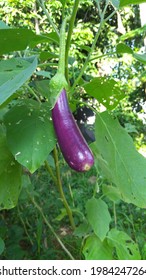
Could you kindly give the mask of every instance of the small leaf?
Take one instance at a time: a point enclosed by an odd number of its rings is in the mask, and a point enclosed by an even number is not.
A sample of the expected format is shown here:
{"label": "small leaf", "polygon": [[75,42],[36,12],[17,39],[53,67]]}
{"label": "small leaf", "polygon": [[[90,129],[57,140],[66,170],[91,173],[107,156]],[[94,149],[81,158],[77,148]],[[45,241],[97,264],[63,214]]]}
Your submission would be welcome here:
{"label": "small leaf", "polygon": [[117,229],[111,229],[111,230],[108,234],[108,244],[111,246],[115,247],[116,249],[117,256],[119,260],[141,260],[141,258],[138,246],[126,233],[122,231],[118,231]]}
{"label": "small leaf", "polygon": [[8,60],[4,60],[0,62],[0,105],[1,105],[15,93],[27,80],[33,73],[37,66],[37,59],[36,57],[33,57],[29,58],[29,61],[19,58],[13,58]]}
{"label": "small leaf", "polygon": [[20,192],[21,184],[21,175],[22,169],[21,167],[14,158],[12,154],[10,152],[7,145],[6,141],[5,130],[3,126],[0,126],[0,209],[9,209],[15,207],[17,203]]}
{"label": "small leaf", "polygon": [[102,243],[101,240],[95,235],[90,235],[86,240],[82,251],[84,255],[86,260],[111,260],[113,259],[112,254],[112,247],[108,244],[106,240],[105,239]]}
{"label": "small leaf", "polygon": [[105,78],[101,77],[102,78],[96,78],[92,79],[92,81],[88,83],[83,86],[86,92],[91,96],[95,98],[107,108],[111,110],[112,109],[116,107],[119,103],[119,101],[125,97],[124,93],[120,91],[118,83],[112,79],[109,80]]}
{"label": "small leaf", "polygon": [[95,234],[102,240],[105,238],[107,233],[109,229],[109,224],[111,220],[107,205],[103,200],[99,199],[91,198],[91,199],[87,201],[86,207],[87,213],[87,218],[89,223],[94,231]]}
{"label": "small leaf", "polygon": [[133,51],[130,47],[123,43],[119,43],[116,47],[116,51],[118,54],[122,53],[126,53],[133,54]]}
{"label": "small leaf", "polygon": [[28,168],[31,173],[35,172],[43,163],[47,159],[48,155],[53,149],[56,143],[53,126],[50,117],[51,112],[47,104],[40,104],[33,100],[27,100],[17,104],[13,107],[10,110],[5,116],[4,122],[6,126],[7,132],[7,139],[9,148],[17,161],[23,165]]}

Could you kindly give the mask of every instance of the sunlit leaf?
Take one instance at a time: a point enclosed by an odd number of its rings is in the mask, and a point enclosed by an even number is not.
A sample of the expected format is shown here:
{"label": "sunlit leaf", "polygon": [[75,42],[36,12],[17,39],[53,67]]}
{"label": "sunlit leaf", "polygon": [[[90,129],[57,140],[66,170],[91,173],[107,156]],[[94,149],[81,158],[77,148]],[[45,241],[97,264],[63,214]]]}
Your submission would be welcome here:
{"label": "sunlit leaf", "polygon": [[31,100],[26,100],[19,103],[14,106],[5,116],[5,120],[4,120],[7,130],[7,139],[9,148],[17,161],[27,168],[28,168],[31,173],[35,172],[43,163],[47,159],[48,155],[53,149],[56,143],[56,138],[55,138],[53,126],[50,117],[51,112],[47,104],[39,104],[38,102]]}
{"label": "sunlit leaf", "polygon": [[123,200],[127,202],[132,203],[140,207],[146,207],[146,160],[141,154],[137,152],[132,140],[132,139],[128,134],[125,129],[121,127],[118,121],[110,116],[107,112],[96,115],[95,131],[96,139],[96,146],[100,156],[98,158],[98,163],[102,171],[109,180],[111,182],[117,186],[120,191],[120,194]]}
{"label": "sunlit leaf", "polygon": [[24,59],[20,58],[14,58],[7,60],[0,61],[0,105],[2,104],[14,94],[27,80],[33,73],[37,66],[37,58],[35,57],[30,57],[29,60]]}

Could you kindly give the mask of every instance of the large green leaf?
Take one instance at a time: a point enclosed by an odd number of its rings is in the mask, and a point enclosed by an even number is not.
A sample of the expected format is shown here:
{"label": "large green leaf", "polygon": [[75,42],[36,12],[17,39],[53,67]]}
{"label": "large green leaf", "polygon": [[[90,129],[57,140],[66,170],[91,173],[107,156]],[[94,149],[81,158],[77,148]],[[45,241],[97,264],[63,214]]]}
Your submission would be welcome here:
{"label": "large green leaf", "polygon": [[14,51],[18,51],[25,50],[28,46],[33,47],[38,44],[44,42],[48,42],[52,41],[56,43],[60,42],[59,41],[58,36],[57,37],[56,33],[52,32],[46,35],[36,35],[32,30],[24,28],[6,28],[5,25],[3,29],[0,29],[0,55],[8,53]]}
{"label": "large green leaf", "polygon": [[53,126],[50,117],[50,110],[46,104],[39,104],[38,102],[31,100],[23,101],[15,106],[5,115],[5,119],[4,121],[6,126],[7,132],[7,139],[9,147],[14,156],[16,160],[27,168],[33,173],[35,171],[40,167],[47,158],[48,154],[52,151],[56,143]]}
{"label": "large green leaf", "polygon": [[138,246],[126,233],[122,231],[118,231],[117,229],[111,229],[111,230],[108,234],[108,241],[109,245],[115,247],[116,249],[116,253],[119,260],[140,260],[141,258]]}
{"label": "large green leaf", "polygon": [[14,158],[13,156],[10,152],[7,145],[6,140],[5,131],[3,127],[4,126],[0,126],[0,209],[9,209],[15,206],[16,206],[18,199],[20,191],[21,183],[21,167]]}
{"label": "large green leaf", "polygon": [[90,235],[86,240],[82,251],[84,255],[86,260],[111,260],[113,259],[112,254],[112,247],[108,244],[106,240],[105,239],[102,243],[101,240],[95,235]]}
{"label": "large green leaf", "polygon": [[87,215],[88,221],[94,231],[94,232],[102,241],[106,236],[106,235],[109,229],[109,224],[111,220],[107,205],[103,200],[99,199],[91,198],[92,199],[88,200],[86,205]]}
{"label": "large green leaf", "polygon": [[120,0],[120,7],[123,7],[128,5],[132,5],[133,3],[133,5],[138,4],[145,3],[146,1],[144,0]]}
{"label": "large green leaf", "polygon": [[107,112],[96,115],[95,131],[96,139],[96,145],[99,154],[98,159],[98,163],[107,178],[117,186],[120,191],[123,200],[136,205],[140,207],[146,207],[146,159],[140,154],[136,150],[131,137],[128,134],[125,129],[121,127],[118,121],[110,116]]}
{"label": "large green leaf", "polygon": [[24,59],[18,58],[13,58],[8,60],[4,60],[0,62],[0,105],[1,105],[15,93],[27,80],[33,73],[37,66],[37,58],[35,57],[30,57],[28,61]]}
{"label": "large green leaf", "polygon": [[118,84],[115,80],[111,79],[109,80],[103,77],[99,77],[101,78],[96,78],[92,79],[92,81],[84,85],[84,88],[87,93],[91,96],[95,98],[101,103],[108,109],[112,109],[116,107],[118,104],[120,100],[124,98],[124,93],[120,91],[119,85]]}

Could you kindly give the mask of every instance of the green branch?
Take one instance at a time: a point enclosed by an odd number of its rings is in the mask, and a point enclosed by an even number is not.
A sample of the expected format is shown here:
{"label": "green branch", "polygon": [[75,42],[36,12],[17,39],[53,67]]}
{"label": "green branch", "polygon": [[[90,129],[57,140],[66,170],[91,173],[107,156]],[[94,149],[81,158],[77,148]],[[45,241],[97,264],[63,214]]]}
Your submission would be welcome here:
{"label": "green branch", "polygon": [[45,14],[50,24],[51,25],[58,36],[59,38],[59,33],[54,23],[51,18],[50,14],[49,14],[47,9],[46,8],[44,4],[44,0],[36,0],[39,6],[41,7]]}
{"label": "green branch", "polygon": [[27,192],[31,201],[33,204],[37,209],[41,215],[43,219],[47,226],[55,237],[62,248],[64,250],[71,260],[74,260],[74,258],[65,246],[59,237],[56,233],[51,225],[48,221],[44,214],[42,209],[41,208],[37,203],[33,197],[31,196],[29,192]]}
{"label": "green branch", "polygon": [[69,52],[71,41],[71,37],[73,32],[74,24],[78,8],[80,0],[75,0],[74,3],[73,9],[69,24],[69,28],[67,37],[66,46],[65,64],[65,68],[66,76],[67,81],[69,82],[68,71],[68,60]]}
{"label": "green branch", "polygon": [[62,185],[60,173],[59,162],[58,157],[58,153],[56,147],[53,151],[55,164],[56,168],[56,174],[58,183],[58,187],[60,195],[61,198],[67,213],[69,218],[70,223],[73,229],[75,229],[75,225],[72,213],[72,210],[71,210],[65,197]]}

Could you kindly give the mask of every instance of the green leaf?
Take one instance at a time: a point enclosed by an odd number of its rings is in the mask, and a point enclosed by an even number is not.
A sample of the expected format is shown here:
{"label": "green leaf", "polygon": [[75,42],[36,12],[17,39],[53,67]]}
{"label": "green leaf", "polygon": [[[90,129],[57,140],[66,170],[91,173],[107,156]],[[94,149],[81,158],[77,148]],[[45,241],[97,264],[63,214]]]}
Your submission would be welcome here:
{"label": "green leaf", "polygon": [[103,194],[107,196],[111,201],[116,202],[118,202],[121,198],[122,200],[119,189],[115,187],[114,187],[111,185],[103,185],[102,188]]}
{"label": "green leaf", "polygon": [[119,261],[120,260],[141,260],[141,258],[138,246],[126,233],[122,231],[118,231],[117,229],[111,229],[111,230],[108,234],[108,244],[116,248],[116,253]]}
{"label": "green leaf", "polygon": [[144,26],[128,32],[125,34],[121,36],[120,37],[121,42],[122,41],[132,38],[135,38],[133,37],[140,35],[141,37],[143,33],[144,35],[146,31],[146,25],[144,25]]}
{"label": "green leaf", "polygon": [[29,58],[29,61],[19,58],[13,58],[8,60],[4,60],[0,62],[0,105],[2,104],[14,94],[27,80],[33,73],[37,66],[37,59],[36,57],[33,57]]}
{"label": "green leaf", "polygon": [[116,51],[118,54],[125,53],[133,54],[133,51],[130,47],[123,43],[119,43],[116,47]]}
{"label": "green leaf", "polygon": [[146,64],[146,54],[141,54],[135,53],[134,52],[133,57],[144,64]]}
{"label": "green leaf", "polygon": [[17,203],[20,192],[21,182],[21,173],[22,169],[21,167],[14,158],[12,154],[10,152],[7,145],[6,140],[5,131],[3,126],[0,126],[0,209],[9,209],[15,207]]}
{"label": "green leaf", "polygon": [[46,51],[42,51],[40,54],[40,57],[41,61],[49,60],[53,58],[58,58],[58,55],[57,54]]}
{"label": "green leaf", "polygon": [[117,186],[120,192],[121,196],[123,200],[129,203],[133,203],[139,207],[146,207],[146,160],[141,154],[137,152],[133,143],[132,139],[125,130],[125,129],[121,127],[117,119],[114,119],[106,112],[96,115],[95,131],[96,139],[96,146],[99,154],[98,161],[99,165],[106,177],[111,182]]}
{"label": "green leaf", "polygon": [[49,83],[49,80],[48,79],[44,80],[46,79],[39,81],[35,81],[34,84],[36,89],[39,93],[41,95],[46,98],[48,98]]}
{"label": "green leaf", "polygon": [[116,107],[119,103],[119,101],[125,97],[124,93],[120,91],[118,83],[112,79],[109,80],[103,77],[99,78],[96,78],[92,79],[92,81],[88,83],[83,86],[86,92],[91,96],[95,98],[106,107],[106,108],[111,110]]}
{"label": "green leaf", "polygon": [[120,0],[112,0],[110,1],[114,7],[118,9],[120,4]]}
{"label": "green leaf", "polygon": [[91,229],[90,225],[89,224],[85,219],[78,227],[77,226],[74,232],[74,235],[80,237],[80,238],[84,237],[88,234]]}
{"label": "green leaf", "polygon": [[120,0],[120,8],[128,5],[132,5],[133,4],[134,5],[142,3],[145,3],[146,1],[144,0]]}
{"label": "green leaf", "polygon": [[17,104],[6,114],[4,120],[7,130],[7,139],[9,147],[16,160],[27,168],[28,168],[31,173],[35,172],[43,163],[47,159],[48,155],[53,149],[56,143],[53,126],[50,117],[51,112],[49,108],[45,103],[41,104],[33,100],[27,100]]}
{"label": "green leaf", "polygon": [[89,223],[94,231],[95,234],[102,240],[105,238],[107,233],[109,229],[109,224],[111,220],[107,205],[103,200],[99,199],[91,198],[91,199],[87,201],[86,207],[87,213],[87,218]]}
{"label": "green leaf", "polygon": [[101,240],[97,237],[98,236],[92,235],[87,238],[83,247],[82,251],[84,255],[86,260],[111,260],[113,259],[112,254],[112,249],[110,245],[108,244],[106,240],[105,239],[102,243]]}
{"label": "green leaf", "polygon": [[4,29],[0,29],[0,43],[1,41],[0,48],[0,55],[8,53],[14,51],[18,51],[25,50],[28,46],[32,47],[32,48],[38,44],[43,42],[47,42],[51,41],[57,43],[58,45],[59,41],[58,36],[57,37],[56,33],[52,32],[46,35],[36,35],[33,31],[29,29],[19,28],[8,28],[4,27]]}
{"label": "green leaf", "polygon": [[0,236],[0,254],[2,254],[5,248],[5,244],[2,238]]}

